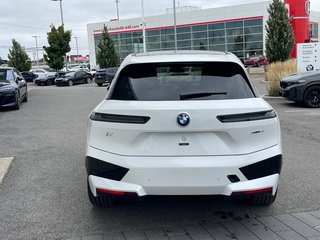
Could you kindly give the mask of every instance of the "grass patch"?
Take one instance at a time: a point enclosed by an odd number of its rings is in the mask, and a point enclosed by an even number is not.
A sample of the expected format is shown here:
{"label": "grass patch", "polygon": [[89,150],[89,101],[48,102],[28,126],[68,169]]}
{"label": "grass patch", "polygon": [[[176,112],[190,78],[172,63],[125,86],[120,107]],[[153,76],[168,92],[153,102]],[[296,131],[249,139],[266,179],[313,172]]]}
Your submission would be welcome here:
{"label": "grass patch", "polygon": [[266,79],[268,82],[268,92],[270,96],[279,96],[280,80],[286,76],[290,75],[297,72],[296,59],[292,59],[284,62],[277,62],[270,64],[266,67],[266,71],[265,75]]}

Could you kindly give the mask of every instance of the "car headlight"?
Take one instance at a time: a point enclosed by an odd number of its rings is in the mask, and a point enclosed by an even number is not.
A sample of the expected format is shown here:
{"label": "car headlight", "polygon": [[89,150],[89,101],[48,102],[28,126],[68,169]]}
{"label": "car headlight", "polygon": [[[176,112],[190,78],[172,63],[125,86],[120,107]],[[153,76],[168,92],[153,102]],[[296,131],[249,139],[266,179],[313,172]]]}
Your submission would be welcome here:
{"label": "car headlight", "polygon": [[290,86],[298,84],[305,83],[306,81],[307,80],[302,80],[304,79],[300,80],[292,81],[288,82],[288,86]]}
{"label": "car headlight", "polygon": [[14,91],[14,88],[10,85],[6,86],[4,86],[0,89],[6,91],[10,91],[10,90]]}

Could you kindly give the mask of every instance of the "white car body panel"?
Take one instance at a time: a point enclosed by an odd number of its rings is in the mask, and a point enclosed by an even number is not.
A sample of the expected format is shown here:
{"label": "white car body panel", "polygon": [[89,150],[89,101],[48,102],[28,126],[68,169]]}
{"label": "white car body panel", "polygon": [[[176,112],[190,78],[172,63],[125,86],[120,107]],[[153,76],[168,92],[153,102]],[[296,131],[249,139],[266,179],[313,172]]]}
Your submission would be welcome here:
{"label": "white car body panel", "polygon": [[[203,155],[228,155],[247,154],[279,144],[280,138],[278,121],[275,118],[266,120],[258,121],[227,123],[221,123],[216,117],[219,115],[263,111],[271,108],[262,98],[252,98],[251,99],[231,100],[199,101],[184,101],[166,102],[160,101],[156,102],[138,101],[123,101],[105,100],[95,111],[102,113],[145,116],[149,116],[152,118],[145,124],[134,124],[110,123],[94,121],[90,121],[88,134],[89,138],[88,144],[93,147],[112,153],[121,155],[140,156],[169,156],[194,155],[198,156]],[[187,112],[191,118],[190,124],[186,127],[179,126],[176,121],[177,115],[181,112]],[[189,146],[178,146],[183,142],[189,143]],[[112,136],[106,136],[107,132],[112,134]],[[184,142],[180,138],[185,138]],[[261,133],[253,134],[258,131]]]}

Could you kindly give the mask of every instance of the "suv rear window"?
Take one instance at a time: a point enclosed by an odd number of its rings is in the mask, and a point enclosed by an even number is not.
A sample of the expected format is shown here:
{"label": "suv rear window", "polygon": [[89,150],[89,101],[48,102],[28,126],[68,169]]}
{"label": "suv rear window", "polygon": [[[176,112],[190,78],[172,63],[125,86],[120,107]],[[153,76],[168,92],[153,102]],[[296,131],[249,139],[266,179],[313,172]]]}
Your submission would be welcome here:
{"label": "suv rear window", "polygon": [[126,66],[121,72],[111,95],[110,99],[117,100],[161,101],[197,100],[241,99],[255,97],[242,68],[237,63],[232,63],[208,62],[209,63],[158,63],[134,64]]}

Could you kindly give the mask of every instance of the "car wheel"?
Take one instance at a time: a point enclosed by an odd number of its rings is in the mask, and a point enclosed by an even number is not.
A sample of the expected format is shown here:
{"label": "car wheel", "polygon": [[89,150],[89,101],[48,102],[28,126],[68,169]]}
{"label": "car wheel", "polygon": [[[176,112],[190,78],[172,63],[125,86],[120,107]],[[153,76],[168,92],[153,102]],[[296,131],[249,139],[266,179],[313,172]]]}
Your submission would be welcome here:
{"label": "car wheel", "polygon": [[99,196],[95,197],[92,193],[89,184],[88,180],[87,182],[87,185],[88,195],[90,202],[94,207],[102,208],[107,207],[112,207],[113,205],[113,199],[112,199],[109,197],[103,197]]}
{"label": "car wheel", "polygon": [[261,62],[258,62],[257,67],[260,67],[261,66]]}
{"label": "car wheel", "polygon": [[256,195],[251,198],[251,204],[257,206],[268,206],[272,204],[275,200],[277,196],[277,191],[275,195],[269,194],[262,194]]}
{"label": "car wheel", "polygon": [[53,81],[52,80],[48,80],[47,84],[49,85],[47,86],[53,85]]}
{"label": "car wheel", "polygon": [[28,91],[25,95],[23,102],[28,102]]}
{"label": "car wheel", "polygon": [[320,86],[312,86],[305,91],[304,96],[304,103],[307,107],[314,108],[319,108],[320,106]]}
{"label": "car wheel", "polygon": [[20,96],[18,92],[17,91],[15,95],[15,99],[16,105],[15,103],[14,109],[19,110],[20,108],[20,103],[21,105],[20,100]]}
{"label": "car wheel", "polygon": [[97,83],[97,84],[100,88],[103,84],[101,83]]}
{"label": "car wheel", "polygon": [[87,83],[90,84],[91,82],[91,78],[87,78]]}
{"label": "car wheel", "polygon": [[69,86],[73,86],[73,81],[71,80],[69,80],[68,83]]}

